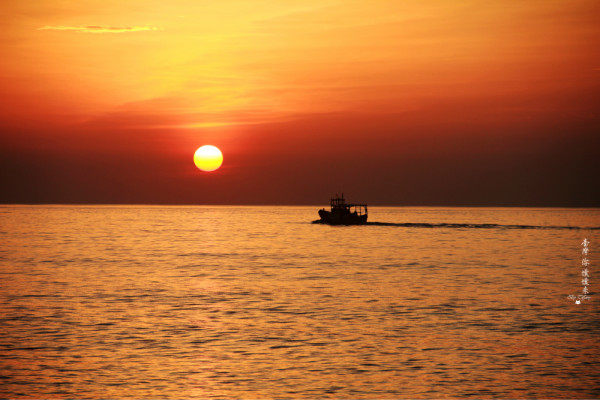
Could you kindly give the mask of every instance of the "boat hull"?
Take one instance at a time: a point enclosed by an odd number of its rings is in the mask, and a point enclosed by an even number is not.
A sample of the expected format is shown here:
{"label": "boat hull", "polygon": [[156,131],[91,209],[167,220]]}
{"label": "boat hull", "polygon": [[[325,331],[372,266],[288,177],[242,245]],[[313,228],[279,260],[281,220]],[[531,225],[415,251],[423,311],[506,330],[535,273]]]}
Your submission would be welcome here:
{"label": "boat hull", "polygon": [[355,213],[332,212],[322,209],[318,211],[320,219],[318,222],[326,224],[335,225],[362,225],[367,223],[367,214],[359,215]]}

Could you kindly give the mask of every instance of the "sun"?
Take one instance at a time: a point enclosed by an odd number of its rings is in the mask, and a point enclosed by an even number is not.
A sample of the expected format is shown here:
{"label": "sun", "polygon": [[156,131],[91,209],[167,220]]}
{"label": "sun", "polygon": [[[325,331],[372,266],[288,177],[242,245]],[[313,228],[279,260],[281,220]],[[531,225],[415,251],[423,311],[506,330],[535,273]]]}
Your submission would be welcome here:
{"label": "sun", "polygon": [[196,150],[194,157],[194,162],[197,167],[201,170],[207,172],[214,171],[218,169],[222,164],[223,160],[223,156],[221,151],[217,147],[210,145],[204,145]]}

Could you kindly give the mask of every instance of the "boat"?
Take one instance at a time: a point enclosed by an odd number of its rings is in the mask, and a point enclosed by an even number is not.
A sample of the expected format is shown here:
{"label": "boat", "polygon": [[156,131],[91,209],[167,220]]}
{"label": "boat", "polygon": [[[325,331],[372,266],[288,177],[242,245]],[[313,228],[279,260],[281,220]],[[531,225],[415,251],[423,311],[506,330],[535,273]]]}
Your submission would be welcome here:
{"label": "boat", "polygon": [[318,211],[320,219],[313,222],[334,225],[357,225],[366,224],[368,216],[367,204],[347,204],[342,193],[341,197],[337,195],[330,199],[330,211],[325,210],[325,208]]}

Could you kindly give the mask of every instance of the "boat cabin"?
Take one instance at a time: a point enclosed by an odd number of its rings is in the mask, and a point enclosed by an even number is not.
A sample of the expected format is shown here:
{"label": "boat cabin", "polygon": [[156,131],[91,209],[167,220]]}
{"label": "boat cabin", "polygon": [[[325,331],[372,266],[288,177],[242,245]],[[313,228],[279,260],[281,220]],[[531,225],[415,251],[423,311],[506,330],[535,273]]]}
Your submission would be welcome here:
{"label": "boat cabin", "polygon": [[363,215],[367,215],[368,211],[366,204],[346,204],[342,193],[341,197],[336,196],[331,198],[330,201],[331,212],[339,212],[355,214],[359,216]]}

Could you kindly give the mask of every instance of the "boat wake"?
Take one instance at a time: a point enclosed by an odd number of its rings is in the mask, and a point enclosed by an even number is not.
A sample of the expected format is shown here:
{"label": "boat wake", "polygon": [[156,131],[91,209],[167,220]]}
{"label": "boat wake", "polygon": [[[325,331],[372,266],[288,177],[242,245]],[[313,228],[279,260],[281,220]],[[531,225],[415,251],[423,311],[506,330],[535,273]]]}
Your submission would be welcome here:
{"label": "boat wake", "polygon": [[586,230],[600,230],[600,227],[590,227],[568,226],[548,226],[526,225],[513,225],[491,224],[479,224],[457,223],[398,223],[376,222],[367,222],[366,225],[375,226],[389,226],[398,227],[421,228],[452,228],[485,229],[547,229]]}
{"label": "boat wake", "polygon": [[[514,225],[492,224],[479,224],[457,223],[399,223],[377,222],[367,222],[361,225],[374,226],[403,227],[412,228],[443,228],[458,229],[462,228],[473,229],[528,229],[551,230],[600,230],[600,227],[559,226],[548,226],[526,225]],[[324,224],[324,222],[320,220],[314,220],[312,224]]]}

